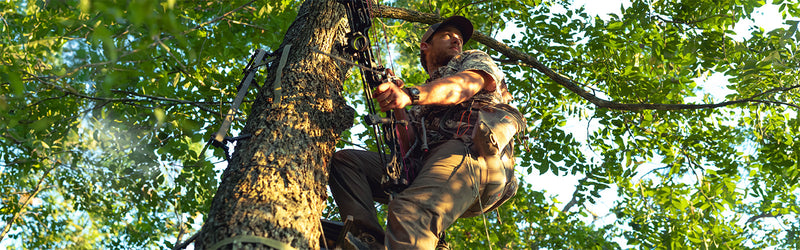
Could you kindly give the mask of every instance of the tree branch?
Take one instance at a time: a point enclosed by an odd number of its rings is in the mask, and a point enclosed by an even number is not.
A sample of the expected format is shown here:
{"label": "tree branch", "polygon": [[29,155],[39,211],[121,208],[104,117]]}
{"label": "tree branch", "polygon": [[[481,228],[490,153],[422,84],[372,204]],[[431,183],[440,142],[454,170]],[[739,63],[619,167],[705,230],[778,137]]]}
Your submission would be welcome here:
{"label": "tree branch", "polygon": [[31,195],[26,196],[19,211],[8,221],[5,227],[0,235],[0,242],[4,238],[9,231],[14,222],[20,218],[25,211],[27,207],[33,200],[38,193],[43,189],[42,184],[49,174],[49,172],[53,170],[56,165],[54,164],[53,166],[46,170],[42,176],[35,187],[34,191],[29,194]]}
{"label": "tree branch", "polygon": [[[578,83],[571,79],[554,71],[541,63],[531,55],[520,51],[511,47],[477,31],[473,33],[472,39],[506,56],[512,61],[519,61],[537,70],[545,75],[558,84],[593,104],[599,108],[628,111],[655,110],[687,110],[716,108],[738,104],[753,102],[758,103],[767,103],[780,104],[798,108],[796,104],[785,103],[763,100],[756,100],[755,98],[766,94],[778,91],[786,91],[799,88],[800,85],[795,85],[788,87],[776,87],[765,92],[754,95],[748,98],[709,104],[666,104],[644,103],[623,103],[602,99],[580,87]],[[440,22],[445,19],[438,15],[382,5],[373,5],[373,12],[376,17],[390,18],[422,23],[429,24]]]}
{"label": "tree branch", "polygon": [[202,23],[189,30],[188,30],[183,33],[184,35],[190,32],[200,28],[204,26],[221,20],[227,16],[233,13],[238,11],[243,8],[250,5],[251,4],[257,0],[252,0],[248,2],[230,11],[229,11],[218,17],[209,21]]}
{"label": "tree branch", "polygon": [[188,239],[172,248],[174,250],[179,250],[184,249],[190,244],[196,240],[200,233],[200,231],[198,231]]}
{"label": "tree branch", "polygon": [[668,166],[659,167],[652,169],[643,175],[639,178],[640,180],[644,178],[646,176],[657,171],[665,169],[668,169],[672,167],[671,165],[666,165]]}
{"label": "tree branch", "polygon": [[243,25],[243,26],[255,28],[261,30],[265,32],[270,32],[270,30],[266,28],[253,24],[239,21],[228,18],[226,18],[222,19],[231,23],[236,24]]}
{"label": "tree branch", "polygon": [[[580,188],[576,187],[576,190],[573,192],[571,200],[568,202],[562,210],[562,213],[564,213],[568,212],[571,207],[577,204],[578,200],[577,199],[578,193]],[[588,180],[588,176],[586,176],[578,181],[578,186],[582,185],[581,182]]]}
{"label": "tree branch", "polygon": [[[205,105],[221,103],[231,103],[229,102],[208,102],[192,101],[162,97],[146,95],[127,91],[112,90],[112,92],[119,93],[141,97],[153,100],[183,104],[188,104],[196,107],[204,111],[211,113],[218,113],[218,112],[209,108],[204,106]],[[41,81],[45,84],[55,88],[67,94],[83,98],[97,101],[112,102],[129,103],[140,102],[145,101],[140,99],[126,98],[97,97],[84,94],[68,89],[46,81]]]}
{"label": "tree branch", "polygon": [[782,216],[782,214],[771,215],[773,214],[766,212],[768,213],[764,213],[754,216],[750,217],[745,223],[746,224],[748,224],[756,221],[763,218],[776,217]]}
{"label": "tree branch", "polygon": [[703,22],[708,19],[718,17],[729,18],[733,19],[731,15],[721,14],[713,15],[699,19],[695,20],[672,19],[667,19],[657,14],[651,13],[651,17],[653,17],[664,22],[668,23],[679,24],[690,25],[694,25],[697,23]]}
{"label": "tree branch", "polygon": [[[82,65],[75,68],[72,71],[60,76],[52,77],[54,76],[36,76],[36,78],[51,78],[60,79],[71,75],[79,71],[80,69],[88,67],[95,67],[118,63],[120,59],[129,55],[142,51],[144,49],[136,49],[120,55],[117,60],[100,62]],[[252,0],[209,21],[199,24],[192,28],[184,31],[181,35],[185,35],[207,25],[224,19],[228,16],[255,2],[255,0]],[[162,42],[174,38],[174,36],[166,36],[164,37],[157,37],[156,40],[147,47],[148,49],[160,44],[163,45],[169,54],[176,59],[182,68],[184,73],[186,72],[186,67],[172,54],[167,46]],[[66,34],[68,35],[81,28],[86,27],[82,25]],[[93,20],[100,16],[99,13],[89,21]],[[127,61],[130,62],[138,62],[136,61]],[[27,81],[31,79],[23,79]],[[126,30],[124,33],[129,31]]]}
{"label": "tree branch", "polygon": [[154,100],[186,104],[192,105],[200,109],[210,113],[219,113],[204,106],[204,105],[217,104],[229,104],[232,102],[224,102],[204,101],[206,102],[200,101],[192,101],[177,99],[141,94],[133,92],[126,91],[112,90],[112,92],[121,93],[134,96],[146,98]]}

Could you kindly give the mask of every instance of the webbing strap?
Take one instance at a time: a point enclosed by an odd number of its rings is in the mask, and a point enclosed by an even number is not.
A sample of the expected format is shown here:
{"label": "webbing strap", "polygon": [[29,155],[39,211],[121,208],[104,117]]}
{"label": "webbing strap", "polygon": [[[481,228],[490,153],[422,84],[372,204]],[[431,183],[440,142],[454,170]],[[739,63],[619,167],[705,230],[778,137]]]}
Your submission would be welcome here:
{"label": "webbing strap", "polygon": [[237,244],[246,243],[258,243],[280,250],[296,250],[291,245],[269,238],[259,236],[247,235],[240,235],[238,236],[230,237],[216,243],[208,248],[211,250],[216,250],[223,246],[230,244],[235,244],[233,249],[237,249]]}
{"label": "webbing strap", "polygon": [[282,53],[277,70],[277,74],[274,82],[273,83],[273,91],[274,97],[273,99],[272,108],[277,108],[281,104],[282,90],[281,82],[282,72],[287,60],[289,52],[292,44],[288,44],[284,46]]}
{"label": "webbing strap", "polygon": [[[243,101],[249,90],[249,87],[255,76],[257,69],[273,59],[269,58],[266,51],[260,49],[255,51],[250,62],[256,65],[248,64],[245,70],[245,76],[242,80],[239,86],[238,92],[228,112],[224,117],[223,122],[218,131],[214,135],[212,139],[216,141],[219,144],[224,145],[224,139],[236,115],[239,111],[239,107]],[[262,63],[266,58],[267,62]]]}

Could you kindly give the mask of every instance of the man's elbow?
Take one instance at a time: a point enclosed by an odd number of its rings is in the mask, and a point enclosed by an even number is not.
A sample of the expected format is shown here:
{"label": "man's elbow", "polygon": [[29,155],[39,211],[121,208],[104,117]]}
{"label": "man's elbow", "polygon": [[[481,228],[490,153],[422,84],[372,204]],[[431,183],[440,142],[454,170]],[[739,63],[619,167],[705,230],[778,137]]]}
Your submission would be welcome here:
{"label": "man's elbow", "polygon": [[466,80],[470,82],[477,90],[476,92],[481,90],[485,90],[490,92],[495,90],[496,86],[494,78],[486,72],[481,70],[469,70],[464,72],[467,73],[467,79]]}

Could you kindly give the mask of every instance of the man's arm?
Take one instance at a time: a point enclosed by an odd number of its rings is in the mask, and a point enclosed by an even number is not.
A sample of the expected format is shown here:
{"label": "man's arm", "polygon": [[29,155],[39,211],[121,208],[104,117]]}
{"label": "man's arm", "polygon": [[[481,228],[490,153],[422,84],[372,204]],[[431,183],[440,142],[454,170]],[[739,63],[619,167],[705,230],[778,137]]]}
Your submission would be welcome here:
{"label": "man's arm", "polygon": [[[417,87],[420,91],[418,105],[448,105],[457,104],[467,100],[483,89],[493,92],[496,88],[495,80],[487,73],[479,70],[467,70],[451,76],[441,78]],[[397,109],[402,109],[412,104],[410,97],[406,94],[404,90],[394,84],[388,82],[378,86],[373,93],[374,98],[378,101],[381,111],[385,111]]]}
{"label": "man's arm", "polygon": [[467,100],[483,89],[489,91],[493,91],[496,87],[493,78],[483,71],[473,70],[467,70],[448,77],[441,78],[424,85],[417,87],[420,91],[419,105],[448,105],[457,104]]}
{"label": "man's arm", "polygon": [[[420,97],[417,105],[448,105],[457,104],[467,100],[483,89],[489,91],[493,91],[497,88],[493,77],[481,70],[467,70],[448,77],[441,78],[423,85],[417,87],[420,91]],[[391,82],[387,82],[378,86],[374,91],[373,96],[380,105],[381,111],[394,110],[394,115],[397,120],[408,120],[405,107],[412,104],[411,98],[405,92],[402,88]],[[412,141],[415,136],[414,131],[405,127],[398,125],[397,128],[401,146],[404,152],[408,150]]]}

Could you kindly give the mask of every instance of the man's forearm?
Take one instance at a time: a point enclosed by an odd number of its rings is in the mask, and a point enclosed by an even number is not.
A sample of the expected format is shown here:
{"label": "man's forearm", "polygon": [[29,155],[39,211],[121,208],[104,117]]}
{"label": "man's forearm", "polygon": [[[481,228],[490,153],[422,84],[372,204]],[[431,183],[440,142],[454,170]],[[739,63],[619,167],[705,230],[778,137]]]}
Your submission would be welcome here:
{"label": "man's forearm", "polygon": [[[475,71],[464,71],[454,75],[438,79],[424,85],[416,87],[420,90],[420,97],[417,105],[449,105],[461,103],[474,95],[484,88],[494,87],[492,78],[484,75]],[[486,81],[492,81],[490,86],[487,85]]]}

